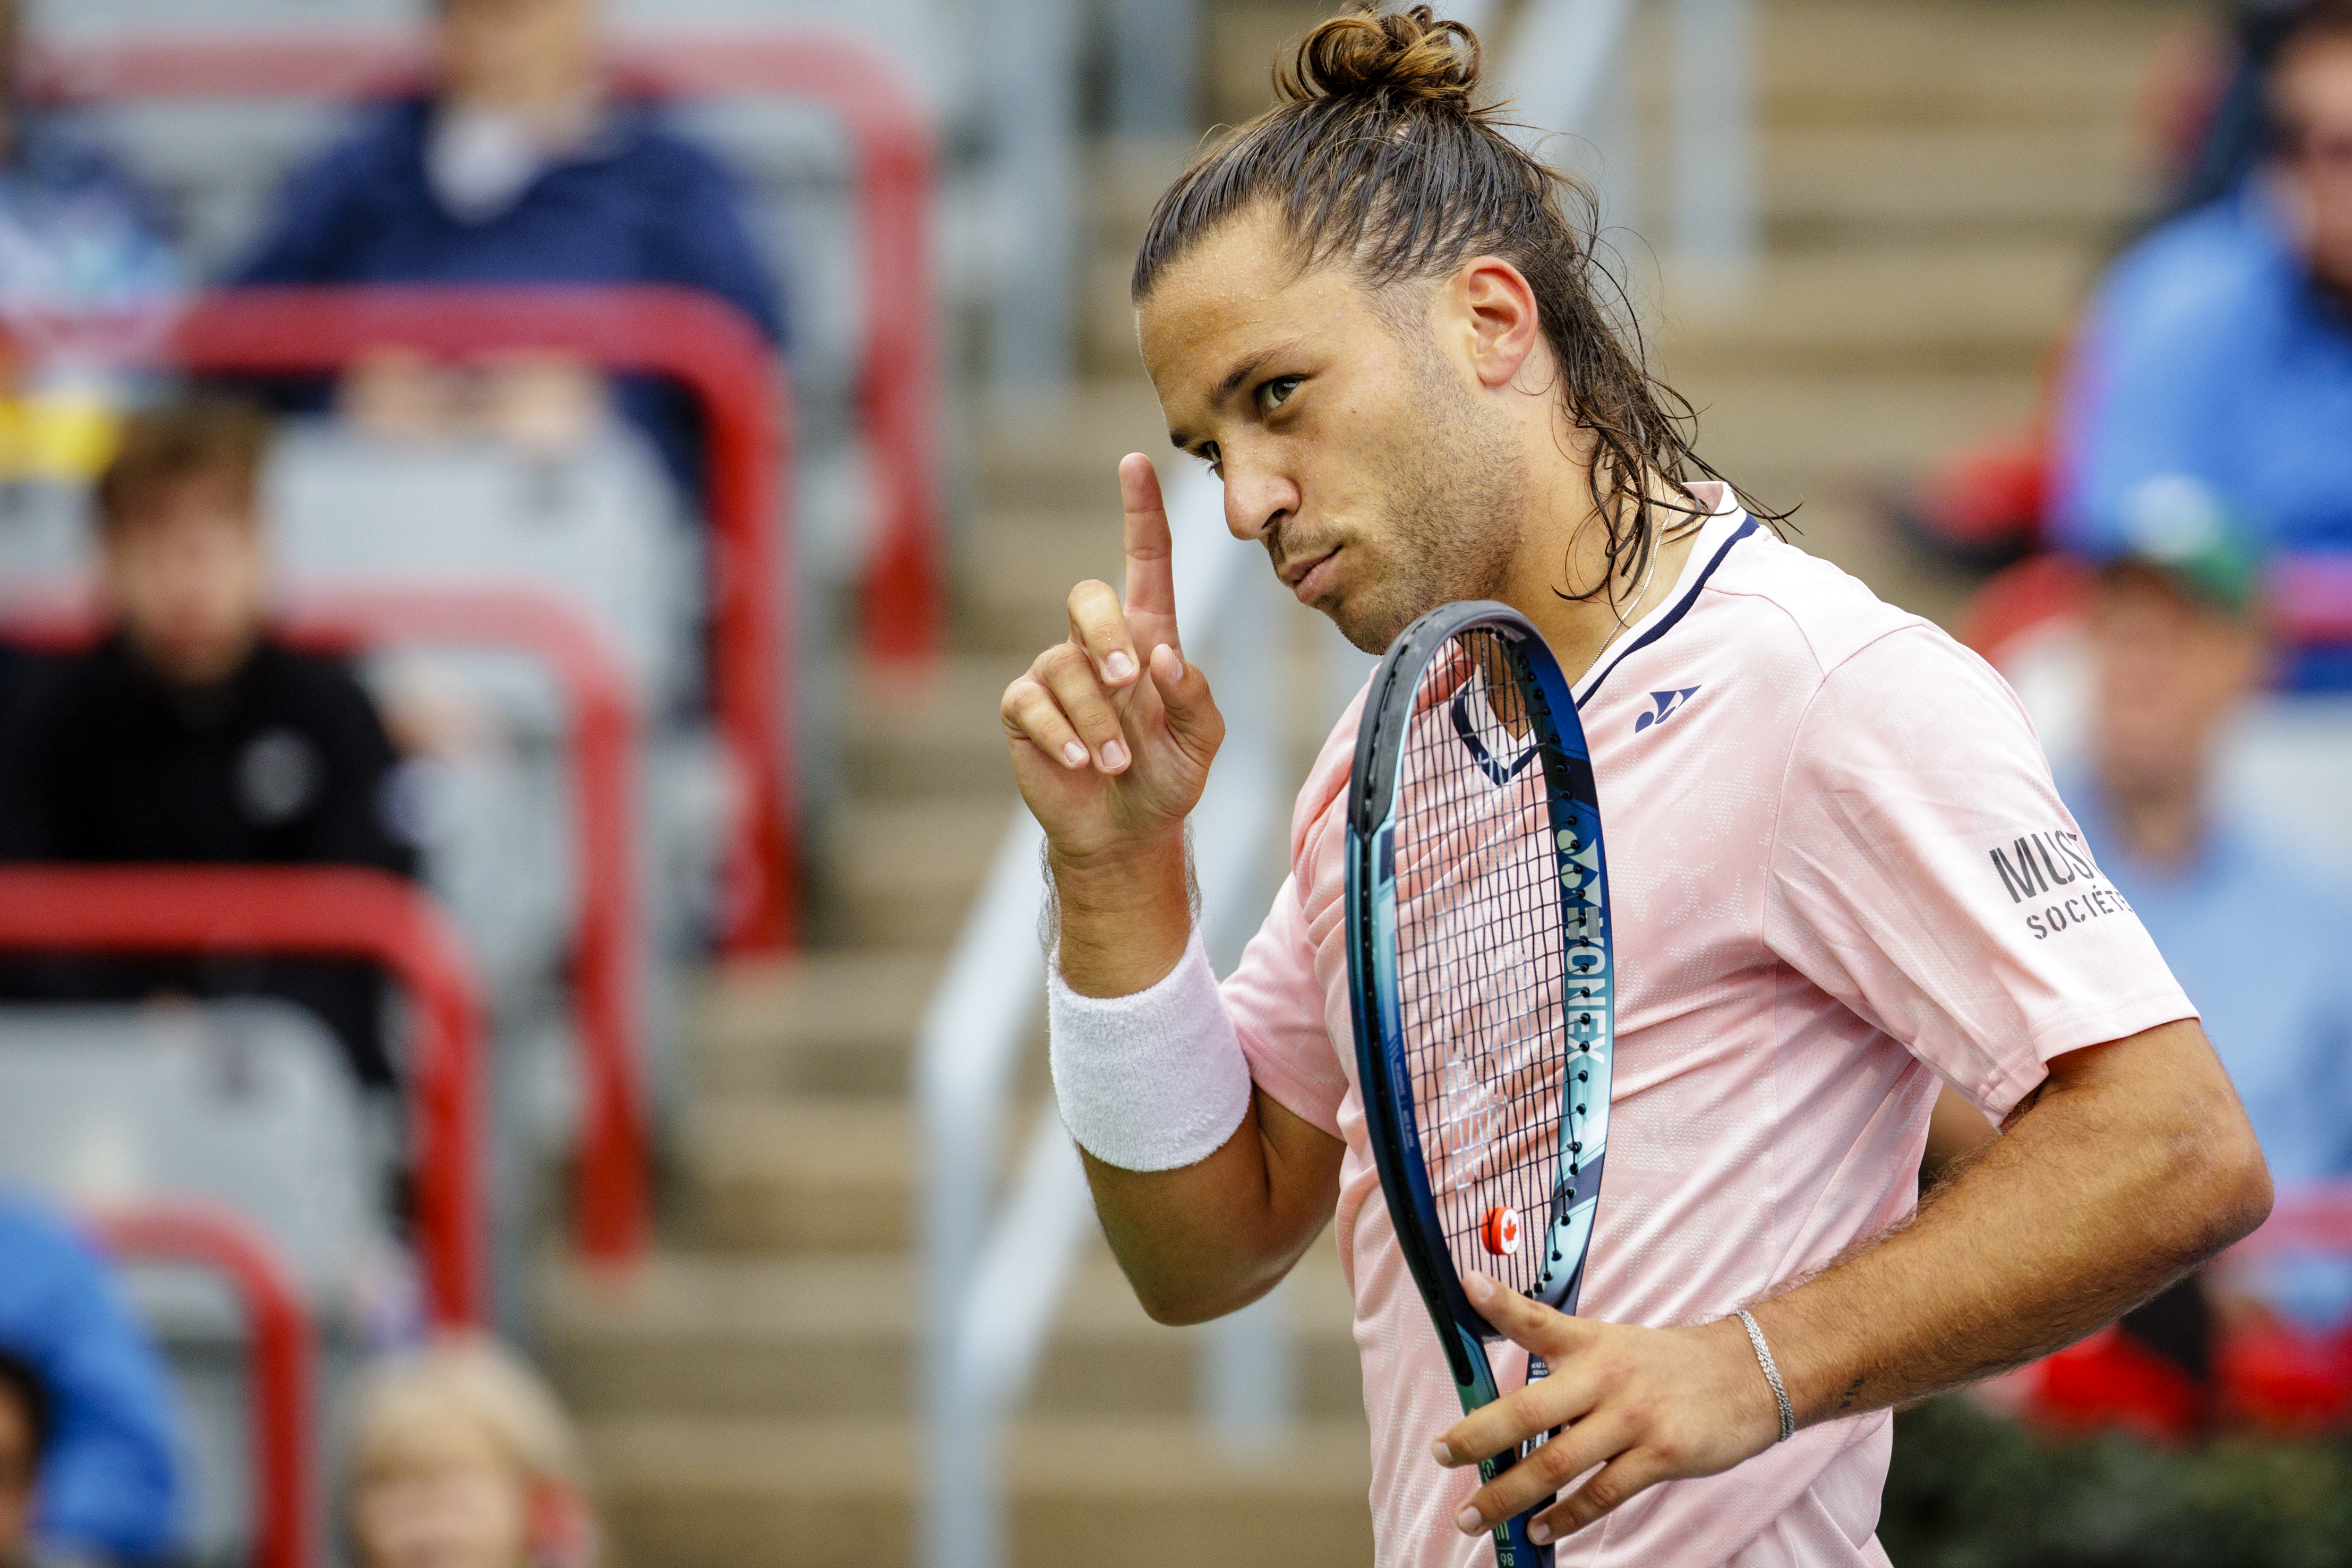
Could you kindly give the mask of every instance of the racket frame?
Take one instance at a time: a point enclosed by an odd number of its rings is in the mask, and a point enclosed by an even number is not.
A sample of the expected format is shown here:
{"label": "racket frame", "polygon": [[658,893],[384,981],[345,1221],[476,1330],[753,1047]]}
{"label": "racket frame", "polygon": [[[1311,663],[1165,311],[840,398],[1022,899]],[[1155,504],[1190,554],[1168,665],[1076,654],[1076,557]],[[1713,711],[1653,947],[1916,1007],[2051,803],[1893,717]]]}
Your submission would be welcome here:
{"label": "racket frame", "polygon": [[[1347,806],[1346,888],[1350,998],[1368,1138],[1393,1228],[1440,1339],[1465,1414],[1500,1397],[1485,1343],[1503,1337],[1470,1302],[1456,1271],[1428,1177],[1403,1037],[1398,972],[1393,812],[1409,725],[1380,723],[1401,689],[1409,701],[1432,661],[1465,632],[1493,631],[1509,642],[1541,700],[1528,715],[1545,778],[1554,852],[1559,859],[1564,943],[1599,955],[1600,968],[1562,975],[1564,1015],[1580,984],[1587,1026],[1572,1034],[1563,1070],[1557,1193],[1572,1181],[1573,1197],[1564,1212],[1548,1212],[1528,1244],[1562,1249],[1573,1263],[1536,1297],[1571,1314],[1577,1306],[1600,1185],[1613,1051],[1615,982],[1605,861],[1592,769],[1572,691],[1540,633],[1518,612],[1495,601],[1441,606],[1401,633],[1375,672],[1360,726]],[[1549,1568],[1553,1550],[1526,1538],[1526,1523],[1548,1499],[1493,1530],[1498,1568]],[[1573,1099],[1564,1074],[1580,1060],[1594,1071],[1586,1128],[1600,1127],[1591,1158],[1583,1160],[1569,1120]],[[1522,1456],[1510,1451],[1480,1462],[1481,1481],[1491,1481]]]}

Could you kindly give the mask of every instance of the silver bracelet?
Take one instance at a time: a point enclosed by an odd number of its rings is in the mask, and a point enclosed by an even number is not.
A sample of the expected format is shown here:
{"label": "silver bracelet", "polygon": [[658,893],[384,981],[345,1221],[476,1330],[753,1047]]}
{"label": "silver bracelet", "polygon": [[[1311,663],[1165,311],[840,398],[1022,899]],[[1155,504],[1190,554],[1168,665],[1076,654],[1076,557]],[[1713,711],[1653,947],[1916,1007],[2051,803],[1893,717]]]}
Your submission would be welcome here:
{"label": "silver bracelet", "polygon": [[1796,1425],[1792,1406],[1767,1342],[1750,1312],[1743,1308],[1735,1314],[1743,1324],[1765,1377],[1777,1402],[1780,1423],[1779,1441],[1785,1442],[1795,1434]]}

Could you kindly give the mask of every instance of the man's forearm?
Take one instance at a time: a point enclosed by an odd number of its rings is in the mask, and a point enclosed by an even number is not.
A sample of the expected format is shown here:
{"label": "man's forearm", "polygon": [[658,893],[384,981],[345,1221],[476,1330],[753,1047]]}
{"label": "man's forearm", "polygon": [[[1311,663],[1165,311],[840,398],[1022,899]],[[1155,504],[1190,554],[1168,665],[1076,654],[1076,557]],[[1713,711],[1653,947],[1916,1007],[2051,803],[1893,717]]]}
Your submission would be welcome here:
{"label": "man's forearm", "polygon": [[[1284,1276],[1332,1214],[1342,1145],[1258,1092],[1240,1124],[1223,1145],[1199,1162],[1173,1169],[1133,1171],[1085,1154],[1086,1167],[1107,1238],[1147,1311],[1162,1322],[1195,1322],[1235,1310],[1262,1295]],[[1065,985],[1083,997],[1129,997],[1156,986],[1184,958],[1193,916],[1187,851],[1181,832],[1111,857],[1091,860],[1047,854],[1055,886],[1060,967]]]}
{"label": "man's forearm", "polygon": [[1227,1144],[1205,1161],[1175,1171],[1129,1172],[1087,1156],[1086,1165],[1105,1234],[1147,1312],[1159,1322],[1176,1323],[1202,1322],[1246,1305],[1280,1281],[1330,1218],[1336,1202],[1340,1145],[1259,1092],[1250,1112]]}
{"label": "man's forearm", "polygon": [[2006,1135],[1986,1146],[1930,1195],[1913,1221],[1756,1309],[1801,1423],[1912,1401],[2021,1364],[2111,1321],[2252,1229],[2269,1211],[2269,1178],[2234,1093],[2195,1023],[2180,1022],[2059,1059],[2041,1091],[2012,1117]]}
{"label": "man's forearm", "polygon": [[1090,858],[1067,857],[1049,848],[1046,862],[1054,887],[1061,974],[1071,989],[1084,997],[1126,997],[1147,989],[1166,977],[1183,955],[1190,935],[1192,916],[1186,847],[1181,828],[1147,843],[1123,848],[1118,853]]}

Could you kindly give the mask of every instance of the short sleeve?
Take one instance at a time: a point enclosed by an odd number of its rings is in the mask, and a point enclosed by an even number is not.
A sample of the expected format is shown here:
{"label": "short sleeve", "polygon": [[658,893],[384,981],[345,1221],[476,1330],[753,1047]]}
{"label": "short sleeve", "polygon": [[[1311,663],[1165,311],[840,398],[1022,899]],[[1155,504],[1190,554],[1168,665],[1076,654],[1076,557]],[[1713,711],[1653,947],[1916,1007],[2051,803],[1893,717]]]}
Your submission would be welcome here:
{"label": "short sleeve", "polygon": [[1342,1137],[1337,1115],[1349,1086],[1335,1053],[1324,1014],[1324,994],[1315,968],[1315,949],[1296,876],[1286,878],[1265,922],[1246,947],[1234,972],[1222,983],[1221,994],[1258,1087],[1287,1109],[1335,1138]]}
{"label": "short sleeve", "polygon": [[1921,1058],[1990,1115],[2006,1116],[2060,1054],[2197,1015],[2135,913],[2100,871],[2057,790],[2030,723],[2012,692],[1990,667],[1934,628],[1916,623],[1868,643],[1829,671],[1800,722],[1783,787],[1766,894],[1765,940],[1775,955]]}

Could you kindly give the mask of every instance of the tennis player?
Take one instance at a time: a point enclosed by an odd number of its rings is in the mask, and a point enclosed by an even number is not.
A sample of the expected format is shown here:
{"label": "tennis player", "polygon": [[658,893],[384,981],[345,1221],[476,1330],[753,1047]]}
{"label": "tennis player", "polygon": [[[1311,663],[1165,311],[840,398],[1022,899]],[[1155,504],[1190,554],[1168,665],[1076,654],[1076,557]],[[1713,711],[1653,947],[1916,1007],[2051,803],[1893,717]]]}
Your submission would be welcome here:
{"label": "tennis player", "polygon": [[[1399,1249],[1364,1136],[1342,954],[1342,805],[1357,713],[1341,719],[1295,807],[1291,875],[1233,977],[1214,981],[1192,924],[1184,830],[1223,735],[1206,680],[1181,653],[1164,511],[1148,460],[1123,462],[1127,594],[1087,581],[1068,596],[1069,634],[1006,690],[1001,707],[1021,789],[1046,832],[1059,923],[1052,1004],[1054,1079],[1111,1243],[1147,1310],[1166,1322],[1212,1319],[1272,1289],[1335,1214],[1370,1418],[1379,1562],[1426,1568],[1488,1561],[1487,1527],[1559,1489],[1533,1528],[1572,1564],[1885,1564],[1874,1534],[1895,1406],[2024,1363],[2106,1323],[2260,1223],[2271,1202],[2263,1158],[2186,997],[2083,842],[2016,699],[1993,671],[1932,626],[1784,542],[1703,464],[1604,303],[1585,198],[1522,152],[1475,108],[1475,40],[1423,7],[1326,23],[1305,42],[1278,106],[1204,154],[1160,201],[1133,275],[1142,352],[1177,445],[1221,475],[1231,532],[1263,545],[1282,581],[1370,651],[1441,601],[1493,597],[1529,616],[1575,681],[1609,838],[1622,992],[1608,1174],[1579,1318],[1473,1281],[1474,1301],[1552,1375],[1465,1419]],[[1915,1210],[1915,1178],[1940,1079],[2005,1129]],[[1473,1460],[1566,1424],[1534,1458],[1481,1488]],[[1509,1390],[1525,1370],[1507,1351],[1496,1371]]]}

